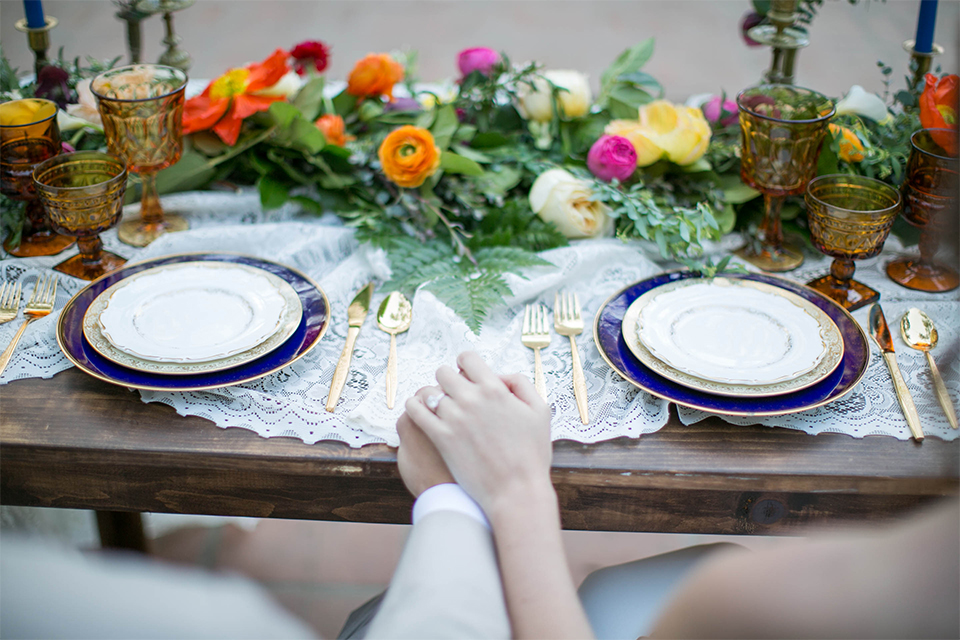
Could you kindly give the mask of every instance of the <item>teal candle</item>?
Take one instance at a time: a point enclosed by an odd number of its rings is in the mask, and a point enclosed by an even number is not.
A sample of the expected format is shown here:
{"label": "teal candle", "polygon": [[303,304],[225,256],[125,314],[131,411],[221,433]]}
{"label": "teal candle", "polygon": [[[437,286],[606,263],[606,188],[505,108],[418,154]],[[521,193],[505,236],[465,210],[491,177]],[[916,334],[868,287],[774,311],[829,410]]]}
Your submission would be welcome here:
{"label": "teal candle", "polygon": [[23,0],[24,8],[27,21],[27,27],[31,29],[39,29],[46,26],[41,0]]}
{"label": "teal candle", "polygon": [[921,0],[916,36],[915,38],[914,51],[918,53],[931,53],[933,50],[935,26],[938,0]]}

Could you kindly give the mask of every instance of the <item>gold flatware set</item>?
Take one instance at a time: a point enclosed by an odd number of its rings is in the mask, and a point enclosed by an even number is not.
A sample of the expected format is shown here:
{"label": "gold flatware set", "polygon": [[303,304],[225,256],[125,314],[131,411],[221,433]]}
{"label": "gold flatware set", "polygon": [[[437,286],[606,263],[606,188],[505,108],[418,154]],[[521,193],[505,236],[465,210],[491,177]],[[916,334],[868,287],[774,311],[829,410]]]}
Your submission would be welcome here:
{"label": "gold flatware set", "polygon": [[[4,371],[28,325],[33,321],[48,315],[53,311],[57,293],[58,277],[52,275],[45,278],[41,275],[36,281],[33,292],[24,309],[25,318],[19,329],[7,347],[0,356],[0,375]],[[0,323],[9,322],[16,317],[20,302],[21,285],[17,284],[15,291],[12,282],[9,287],[5,285],[4,290],[0,292]]]}

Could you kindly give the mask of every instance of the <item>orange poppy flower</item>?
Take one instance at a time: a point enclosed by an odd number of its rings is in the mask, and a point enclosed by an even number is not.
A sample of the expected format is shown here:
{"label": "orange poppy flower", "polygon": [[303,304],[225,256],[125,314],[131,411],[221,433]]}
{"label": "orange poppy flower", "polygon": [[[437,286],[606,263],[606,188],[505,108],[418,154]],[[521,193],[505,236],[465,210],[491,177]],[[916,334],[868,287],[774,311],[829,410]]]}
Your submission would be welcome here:
{"label": "orange poppy flower", "polygon": [[[920,117],[921,125],[925,128],[957,129],[958,89],[960,78],[955,74],[947,75],[938,80],[934,74],[925,74],[925,87],[920,98]],[[951,155],[957,155],[957,145],[956,134],[948,135],[941,133],[933,133],[933,140]]]}
{"label": "orange poppy flower", "polygon": [[384,174],[398,186],[411,188],[419,186],[439,169],[441,154],[430,131],[419,127],[407,125],[394,130],[386,137],[379,148],[378,154]]}
{"label": "orange poppy flower", "polygon": [[278,49],[261,63],[254,63],[244,68],[232,69],[209,84],[202,94],[186,101],[183,114],[184,134],[211,129],[229,146],[236,144],[244,119],[258,112],[268,109],[273,102],[284,100],[283,96],[255,95],[260,91],[275,85],[289,70],[287,65],[288,53],[282,49]]}
{"label": "orange poppy flower", "polygon": [[319,128],[324,135],[327,143],[343,147],[349,140],[355,140],[355,136],[350,136],[345,133],[345,123],[341,116],[333,114],[326,114],[321,116],[315,121],[315,125]]}
{"label": "orange poppy flower", "polygon": [[393,101],[392,90],[394,85],[404,78],[404,67],[388,54],[375,54],[371,53],[356,63],[347,80],[348,82],[347,93],[361,98],[365,97],[386,95],[391,102]]}

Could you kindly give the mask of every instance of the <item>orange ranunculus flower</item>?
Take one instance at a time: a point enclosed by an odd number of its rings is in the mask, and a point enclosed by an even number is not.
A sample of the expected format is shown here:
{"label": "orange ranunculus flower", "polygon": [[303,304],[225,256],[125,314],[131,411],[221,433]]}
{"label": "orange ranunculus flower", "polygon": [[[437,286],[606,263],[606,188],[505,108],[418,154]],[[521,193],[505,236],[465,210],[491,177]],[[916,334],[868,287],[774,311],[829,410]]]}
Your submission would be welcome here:
{"label": "orange ranunculus flower", "polygon": [[348,78],[347,93],[354,96],[362,97],[386,95],[391,102],[393,101],[392,90],[394,85],[404,78],[404,67],[388,54],[375,54],[371,53],[356,63]]}
{"label": "orange ranunculus flower", "polygon": [[273,87],[289,70],[287,63],[289,54],[282,49],[278,49],[261,63],[254,63],[244,68],[232,69],[209,84],[202,94],[186,101],[183,114],[184,135],[212,128],[224,143],[232,146],[236,143],[244,119],[258,112],[266,110],[274,101],[285,100],[284,96],[256,95],[260,91]]}
{"label": "orange ranunculus flower", "polygon": [[315,121],[315,125],[319,128],[326,138],[327,143],[343,147],[348,141],[355,140],[354,136],[347,135],[345,132],[345,124],[342,116],[331,114],[326,114],[321,116]]}
{"label": "orange ranunculus flower", "polygon": [[[921,125],[925,128],[941,128],[957,130],[958,126],[957,116],[958,104],[958,86],[960,79],[956,74],[947,75],[938,80],[935,75],[927,73],[925,77],[925,87],[920,97],[920,117]],[[956,133],[948,135],[941,133],[931,134],[935,142],[951,155],[957,155],[957,144]]]}
{"label": "orange ranunculus flower", "polygon": [[861,162],[864,158],[864,147],[861,141],[854,131],[848,128],[830,123],[829,130],[834,137],[841,136],[839,147],[839,156],[841,160],[848,162]]}
{"label": "orange ranunculus flower", "polygon": [[380,145],[378,153],[384,174],[392,181],[402,187],[419,187],[425,180],[436,172],[440,164],[440,150],[436,145],[432,134],[426,129],[409,125],[405,125],[391,132]]}

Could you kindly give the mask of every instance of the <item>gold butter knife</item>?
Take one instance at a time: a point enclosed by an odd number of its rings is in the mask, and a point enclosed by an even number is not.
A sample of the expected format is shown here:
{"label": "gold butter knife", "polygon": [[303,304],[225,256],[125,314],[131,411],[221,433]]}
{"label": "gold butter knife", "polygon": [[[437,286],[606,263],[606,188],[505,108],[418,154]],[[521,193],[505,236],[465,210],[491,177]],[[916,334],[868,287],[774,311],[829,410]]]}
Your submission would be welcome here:
{"label": "gold butter knife", "polygon": [[921,442],[924,437],[916,407],[898,366],[893,345],[892,337],[882,310],[879,304],[873,304],[870,309],[869,319],[871,335],[879,346],[891,376],[896,394],[903,413],[914,439]]}
{"label": "gold butter knife", "polygon": [[330,391],[326,405],[326,409],[329,413],[334,411],[338,401],[350,369],[350,364],[355,343],[368,312],[375,283],[371,282],[358,292],[348,307],[348,332],[346,342],[338,362],[331,384]]}

